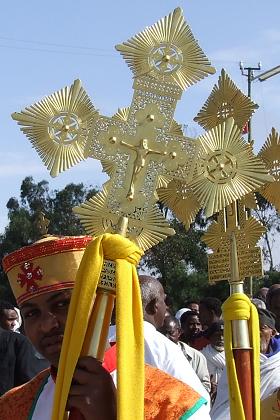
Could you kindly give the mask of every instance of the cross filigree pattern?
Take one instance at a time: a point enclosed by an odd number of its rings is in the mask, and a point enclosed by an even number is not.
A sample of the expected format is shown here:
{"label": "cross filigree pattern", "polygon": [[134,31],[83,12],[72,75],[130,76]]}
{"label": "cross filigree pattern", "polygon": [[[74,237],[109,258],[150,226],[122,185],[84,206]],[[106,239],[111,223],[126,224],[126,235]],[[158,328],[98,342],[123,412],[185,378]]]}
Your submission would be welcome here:
{"label": "cross filigree pattern", "polygon": [[248,217],[243,200],[232,203],[219,213],[217,222],[213,222],[206,233],[202,237],[203,240],[214,252],[208,256],[208,274],[210,285],[221,280],[231,280],[231,235],[234,233],[237,245],[237,252],[239,272],[239,278],[235,281],[241,281],[250,276],[262,276],[262,267],[261,250],[256,245],[261,236],[265,231],[264,227],[252,217]]}
{"label": "cross filigree pattern", "polygon": [[[134,93],[130,107],[119,109],[113,117],[98,115],[79,81],[49,96],[21,112],[13,115],[29,138],[53,176],[69,168],[84,158],[99,159],[110,179],[97,196],[75,209],[85,226],[87,232],[95,234],[115,230],[119,220],[123,217],[128,217],[127,236],[145,249],[150,247],[174,232],[156,210],[157,190],[168,187],[170,192],[174,185],[179,198],[171,203],[169,193],[165,197],[176,211],[192,197],[192,206],[182,207],[181,215],[187,226],[195,215],[197,207],[206,207],[207,215],[219,210],[233,200],[270,180],[263,167],[244,146],[232,122],[227,122],[196,140],[185,137],[179,125],[174,120],[174,112],[183,90],[215,71],[199,46],[184,18],[181,9],[175,9],[172,13],[117,47],[134,73]],[[224,110],[218,111],[224,115],[230,113],[230,103],[224,100]],[[180,197],[178,190],[179,186],[184,190]]]}

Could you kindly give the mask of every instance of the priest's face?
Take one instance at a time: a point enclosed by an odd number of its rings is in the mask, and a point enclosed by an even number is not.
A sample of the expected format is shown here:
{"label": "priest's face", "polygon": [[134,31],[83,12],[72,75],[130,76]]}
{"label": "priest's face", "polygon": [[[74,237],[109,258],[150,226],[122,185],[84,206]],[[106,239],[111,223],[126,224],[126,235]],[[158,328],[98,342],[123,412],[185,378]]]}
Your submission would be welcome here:
{"label": "priest's face", "polygon": [[21,305],[21,310],[24,322],[24,326],[26,334],[29,338],[34,346],[53,366],[58,367],[59,358],[61,349],[69,305],[71,297],[71,290],[57,291],[46,293],[31,299]]}

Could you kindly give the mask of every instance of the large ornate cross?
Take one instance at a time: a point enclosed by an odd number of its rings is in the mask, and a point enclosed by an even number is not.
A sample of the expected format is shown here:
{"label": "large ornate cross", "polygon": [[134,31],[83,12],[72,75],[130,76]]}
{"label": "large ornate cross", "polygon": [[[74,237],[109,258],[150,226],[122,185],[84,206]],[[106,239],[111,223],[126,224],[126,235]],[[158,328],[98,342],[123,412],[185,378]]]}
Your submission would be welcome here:
{"label": "large ornate cross", "polygon": [[[179,125],[173,120],[177,102],[185,89],[214,71],[185,21],[181,9],[175,9],[172,13],[117,47],[134,73],[134,94],[130,108],[121,109],[111,118],[99,115],[78,80],[71,86],[58,91],[19,113],[13,114],[13,118],[17,120],[54,177],[82,160],[89,157],[100,160],[109,177],[101,192],[74,210],[78,214],[88,233],[96,235],[106,232],[116,232],[119,221],[125,216],[128,220],[127,236],[145,250],[174,232],[157,208],[158,192],[167,188],[163,198],[175,210],[186,207],[186,215],[180,210],[180,217],[189,224],[198,209],[204,206],[207,215],[211,215],[238,198],[270,180],[262,162],[254,157],[251,150],[240,137],[240,127],[233,119],[224,121],[225,116],[222,112],[222,124],[216,128],[217,116],[208,133],[195,140],[184,137]],[[232,102],[226,98],[222,103],[224,108],[234,110]],[[234,86],[230,85],[228,91],[234,91]],[[181,185],[182,194],[178,194]],[[175,194],[179,199],[174,201]],[[250,111],[252,106],[246,106]]]}
{"label": "large ornate cross", "polygon": [[97,234],[115,230],[119,219],[123,216],[128,218],[127,236],[134,240],[145,250],[173,232],[156,207],[157,196],[156,189],[164,187],[173,179],[189,182],[192,178],[196,152],[195,140],[184,137],[179,125],[173,119],[176,105],[182,94],[183,90],[215,71],[195,40],[190,29],[184,20],[181,9],[176,9],[171,14],[116,48],[121,52],[134,74],[134,94],[130,108],[121,109],[111,118],[98,115],[78,80],[73,85],[49,96],[33,106],[13,115],[29,138],[54,176],[85,158],[90,157],[100,160],[110,179],[104,186],[102,191],[75,211],[81,218],[89,233]]}

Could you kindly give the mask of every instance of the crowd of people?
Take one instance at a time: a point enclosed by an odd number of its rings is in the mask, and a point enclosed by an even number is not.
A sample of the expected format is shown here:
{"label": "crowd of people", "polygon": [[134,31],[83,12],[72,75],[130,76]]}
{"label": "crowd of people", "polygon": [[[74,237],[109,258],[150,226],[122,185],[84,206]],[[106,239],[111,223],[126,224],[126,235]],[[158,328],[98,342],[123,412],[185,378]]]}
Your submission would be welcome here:
{"label": "crowd of people", "polygon": [[[214,297],[204,297],[197,301],[188,301],[175,313],[166,304],[166,295],[159,280],[149,275],[139,275],[144,320],[145,372],[145,419],[178,419],[223,420],[230,419],[227,372],[224,348],[224,323],[222,317],[222,302]],[[31,292],[18,297],[21,302],[19,309],[8,302],[0,301],[0,397],[0,420],[7,420],[47,420],[51,419],[52,407],[56,375],[73,284],[69,280],[63,283],[58,280],[50,286],[47,282],[43,290],[37,295]],[[80,357],[74,376],[68,399],[67,408],[79,410],[85,420],[110,420],[116,418],[116,398],[115,394],[116,354],[117,339],[115,326],[112,322],[108,339],[108,346],[103,365],[91,357]],[[268,289],[262,287],[252,301],[258,309],[260,330],[261,401],[262,419],[280,418],[280,334],[280,284],[275,284]],[[77,270],[72,267],[74,279]]]}

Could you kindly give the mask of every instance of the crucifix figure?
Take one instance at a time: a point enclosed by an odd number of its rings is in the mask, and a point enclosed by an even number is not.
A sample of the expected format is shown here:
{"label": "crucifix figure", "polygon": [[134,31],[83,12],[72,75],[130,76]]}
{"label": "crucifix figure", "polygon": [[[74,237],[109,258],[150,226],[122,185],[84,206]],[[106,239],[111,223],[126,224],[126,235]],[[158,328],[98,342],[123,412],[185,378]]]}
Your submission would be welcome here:
{"label": "crucifix figure", "polygon": [[159,150],[153,150],[148,147],[148,139],[142,138],[138,146],[135,146],[123,141],[120,142],[120,144],[125,146],[136,152],[136,157],[134,161],[132,174],[130,182],[129,189],[127,196],[128,200],[133,200],[135,190],[134,186],[137,179],[137,176],[146,165],[146,157],[150,154],[166,155],[168,153],[165,151],[163,152]]}
{"label": "crucifix figure", "polygon": [[[179,179],[189,183],[193,176],[197,146],[193,139],[185,137],[173,118],[177,103],[184,90],[215,71],[194,37],[183,16],[182,10],[178,8],[167,16],[122,44],[116,46],[134,74],[133,89],[134,93],[130,107],[115,114],[112,118],[99,115],[78,80],[73,85],[51,95],[20,113],[13,114],[51,172],[54,177],[87,157],[100,160],[104,170],[110,178],[101,192],[84,204],[85,208],[75,209],[75,213],[90,219],[88,226],[97,234],[115,230],[118,220],[123,217],[128,217],[127,236],[147,249],[174,232],[160,213],[156,205],[158,200],[157,189],[168,185],[172,179]],[[49,109],[55,110],[50,115]]]}

